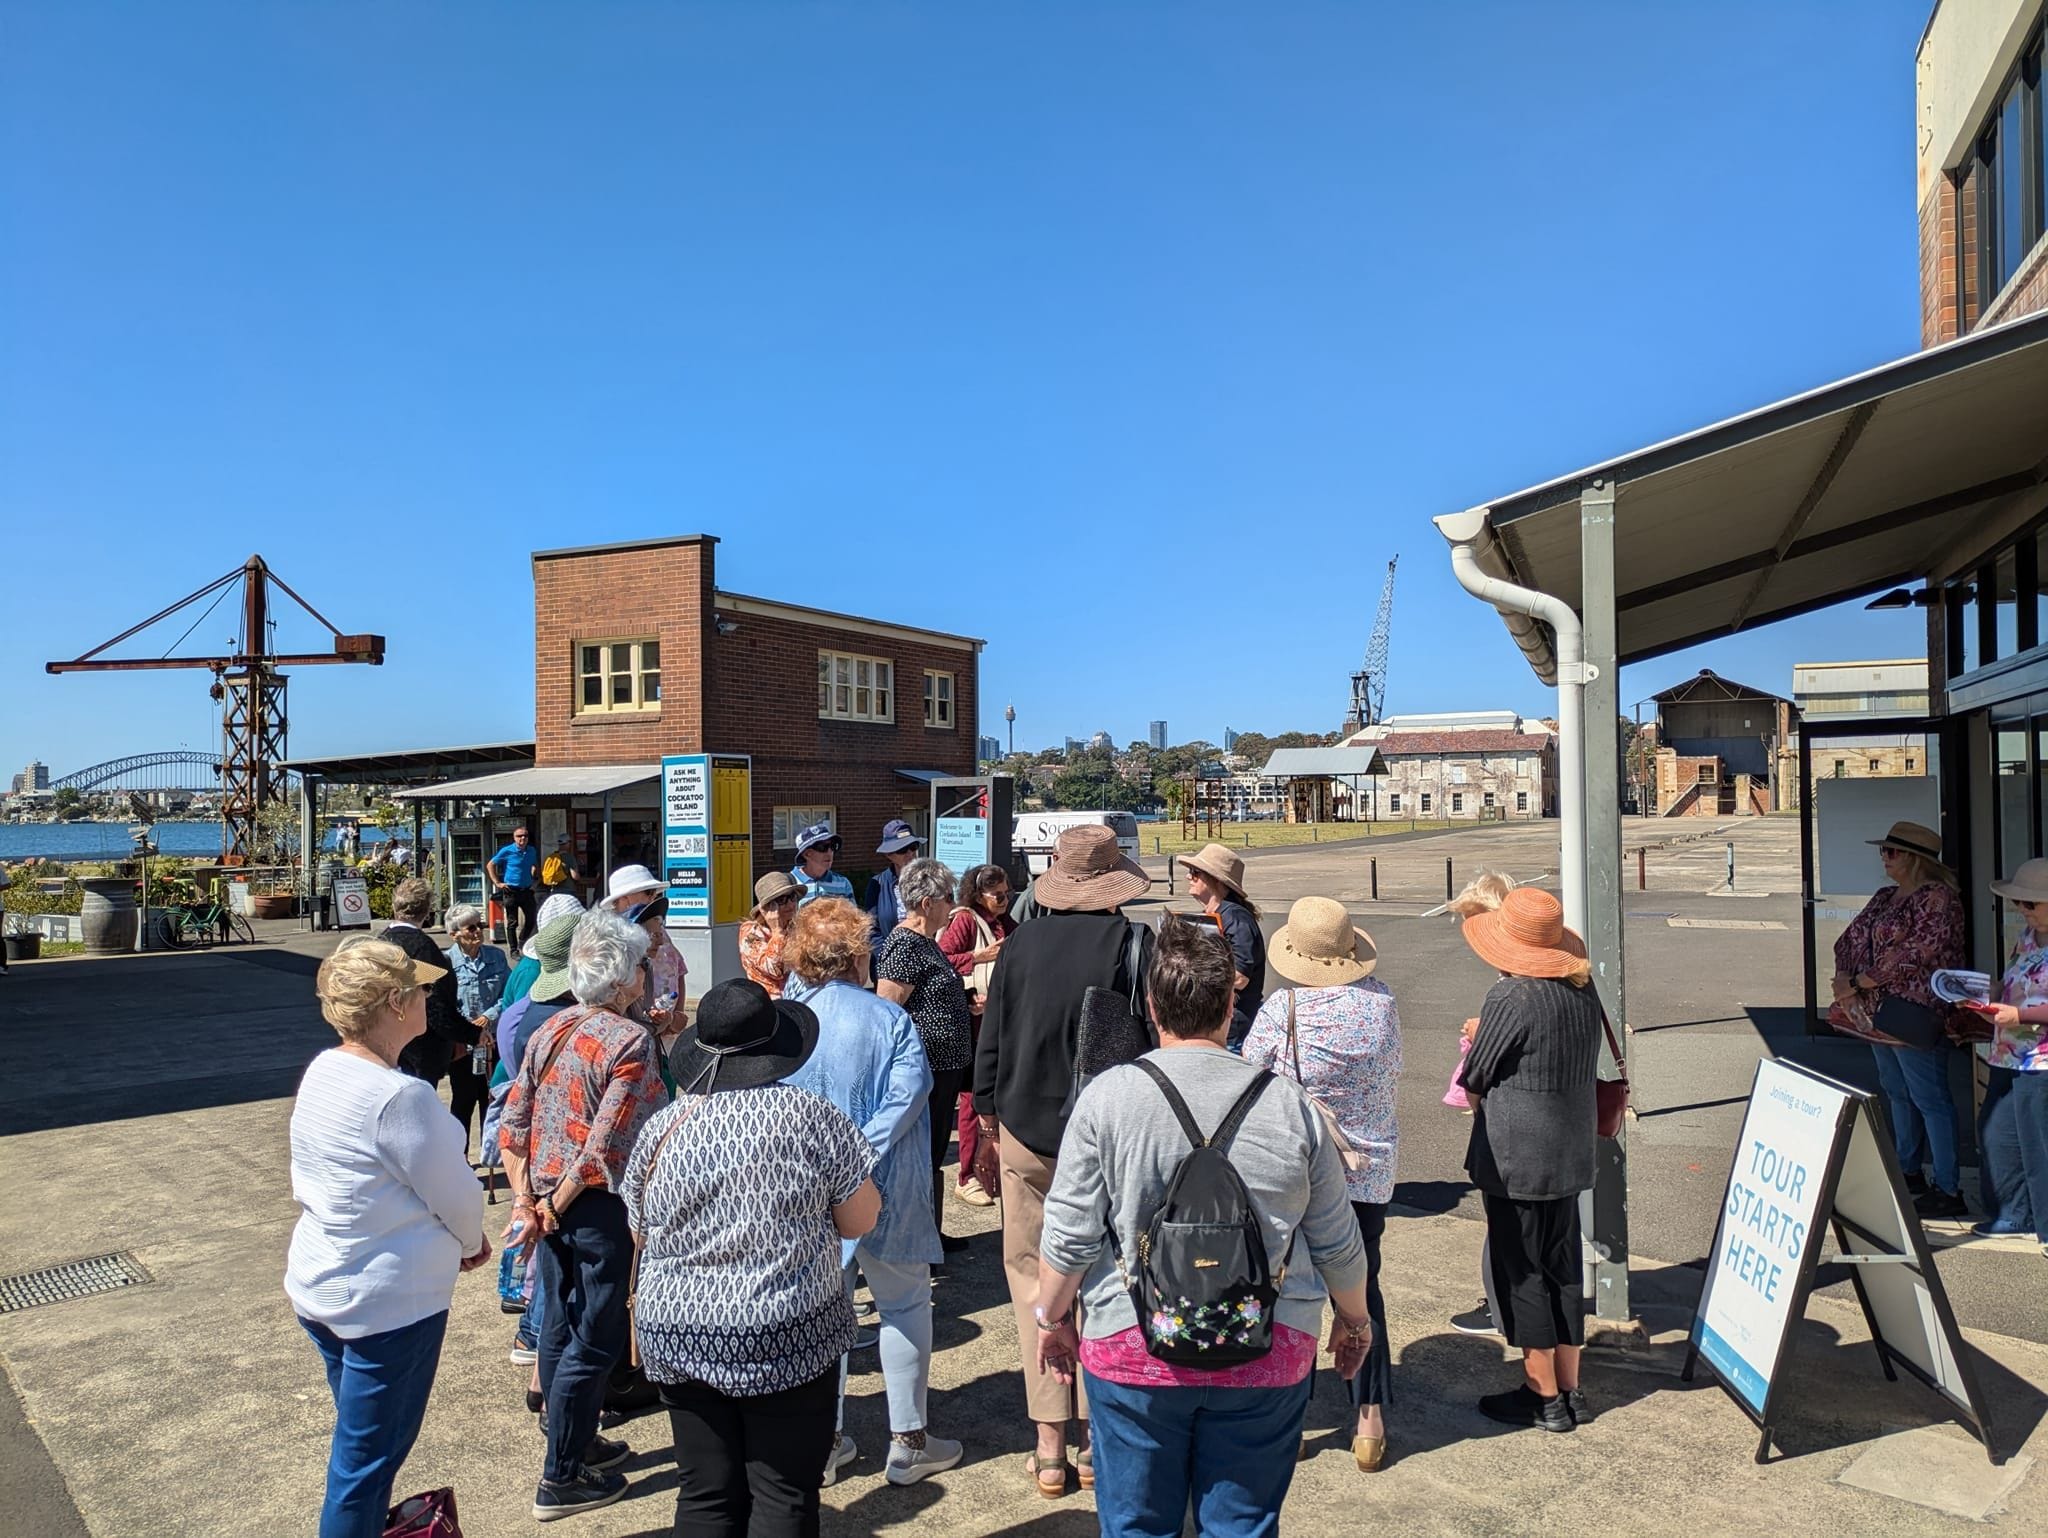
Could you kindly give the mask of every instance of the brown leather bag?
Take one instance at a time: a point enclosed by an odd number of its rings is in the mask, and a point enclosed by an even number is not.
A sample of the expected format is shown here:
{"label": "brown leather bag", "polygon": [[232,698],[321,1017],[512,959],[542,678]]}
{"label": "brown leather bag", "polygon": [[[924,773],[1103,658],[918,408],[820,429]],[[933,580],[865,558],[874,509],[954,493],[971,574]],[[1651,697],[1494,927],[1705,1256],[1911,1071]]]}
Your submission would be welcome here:
{"label": "brown leather bag", "polygon": [[1615,1059],[1620,1076],[1611,1080],[1596,1080],[1596,1134],[1603,1138],[1615,1138],[1620,1134],[1629,1100],[1629,1084],[1624,1057],[1613,1030],[1603,1011],[1602,1024],[1608,1046]]}

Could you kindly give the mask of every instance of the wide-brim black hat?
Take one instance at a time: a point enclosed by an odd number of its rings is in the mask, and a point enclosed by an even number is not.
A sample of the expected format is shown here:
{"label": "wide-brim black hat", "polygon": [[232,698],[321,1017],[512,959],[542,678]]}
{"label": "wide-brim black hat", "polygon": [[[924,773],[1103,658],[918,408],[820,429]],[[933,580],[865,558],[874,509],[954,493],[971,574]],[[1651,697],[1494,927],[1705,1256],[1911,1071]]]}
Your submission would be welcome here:
{"label": "wide-brim black hat", "polygon": [[761,986],[749,979],[735,979],[715,985],[699,1002],[696,1020],[681,1033],[670,1052],[670,1070],[680,1093],[706,1093],[762,1086],[779,1082],[802,1067],[816,1050],[821,1026],[814,1012],[801,1003],[771,998]]}

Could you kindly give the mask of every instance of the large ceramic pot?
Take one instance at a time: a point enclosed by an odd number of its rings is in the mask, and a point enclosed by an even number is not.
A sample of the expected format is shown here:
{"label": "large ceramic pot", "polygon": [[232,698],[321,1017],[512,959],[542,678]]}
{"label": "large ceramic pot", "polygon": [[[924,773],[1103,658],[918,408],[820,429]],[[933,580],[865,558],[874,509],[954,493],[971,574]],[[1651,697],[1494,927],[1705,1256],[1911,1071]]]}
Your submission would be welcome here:
{"label": "large ceramic pot", "polygon": [[291,917],[296,901],[294,894],[288,893],[254,894],[250,900],[252,917],[265,920],[279,920]]}
{"label": "large ceramic pot", "polygon": [[81,928],[86,951],[90,954],[126,953],[134,949],[137,935],[138,917],[134,880],[125,878],[89,878],[82,881]]}

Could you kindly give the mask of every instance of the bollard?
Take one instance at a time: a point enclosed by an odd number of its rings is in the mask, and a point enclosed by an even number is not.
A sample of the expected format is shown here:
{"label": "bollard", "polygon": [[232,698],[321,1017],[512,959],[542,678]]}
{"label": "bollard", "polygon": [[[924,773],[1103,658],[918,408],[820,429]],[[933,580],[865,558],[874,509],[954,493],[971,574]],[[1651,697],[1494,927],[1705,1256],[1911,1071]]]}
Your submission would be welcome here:
{"label": "bollard", "polygon": [[1154,839],[1155,847],[1155,856],[1161,853],[1161,837],[1156,834]]}
{"label": "bollard", "polygon": [[1249,833],[1248,829],[1241,832],[1241,847],[1249,849]]}
{"label": "bollard", "polygon": [[1640,892],[1646,890],[1646,846],[1639,846],[1637,851],[1638,859],[1638,888]]}
{"label": "bollard", "polygon": [[1370,874],[1370,891],[1371,899],[1376,902],[1379,898],[1379,886],[1377,872],[1377,861],[1375,856],[1369,860]]}
{"label": "bollard", "polygon": [[1453,861],[1451,857],[1446,857],[1445,864],[1445,899],[1447,903],[1455,899]]}
{"label": "bollard", "polygon": [[1734,842],[1730,841],[1726,845],[1727,889],[1733,891],[1735,884],[1736,862]]}
{"label": "bollard", "polygon": [[1174,894],[1175,868],[1176,857],[1170,855],[1167,859],[1167,880],[1168,892],[1170,896]]}

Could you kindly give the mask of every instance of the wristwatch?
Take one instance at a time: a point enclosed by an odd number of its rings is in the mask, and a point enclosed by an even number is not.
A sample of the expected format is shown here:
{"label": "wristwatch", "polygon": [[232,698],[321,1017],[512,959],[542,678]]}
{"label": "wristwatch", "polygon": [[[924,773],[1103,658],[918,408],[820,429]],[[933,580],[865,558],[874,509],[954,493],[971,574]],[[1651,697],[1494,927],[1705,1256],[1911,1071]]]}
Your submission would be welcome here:
{"label": "wristwatch", "polygon": [[1038,1330],[1046,1332],[1052,1332],[1069,1325],[1072,1319],[1072,1311],[1056,1319],[1049,1318],[1043,1306],[1034,1306],[1033,1314]]}

